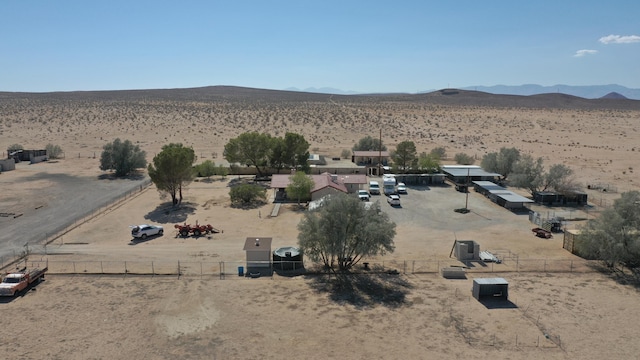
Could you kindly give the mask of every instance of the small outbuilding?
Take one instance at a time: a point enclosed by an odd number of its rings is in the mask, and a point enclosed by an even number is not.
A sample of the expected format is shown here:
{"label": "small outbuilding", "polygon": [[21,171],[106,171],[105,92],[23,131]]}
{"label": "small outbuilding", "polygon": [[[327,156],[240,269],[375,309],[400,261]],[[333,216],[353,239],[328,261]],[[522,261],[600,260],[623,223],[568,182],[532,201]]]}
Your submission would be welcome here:
{"label": "small outbuilding", "polygon": [[243,249],[246,253],[246,259],[247,271],[248,273],[255,272],[261,272],[262,269],[271,269],[271,249],[272,237],[247,237]]}
{"label": "small outbuilding", "polygon": [[472,291],[473,297],[480,301],[483,298],[503,299],[506,300],[508,299],[508,282],[503,278],[479,278],[473,280],[473,286]]}
{"label": "small outbuilding", "polygon": [[480,245],[476,242],[472,240],[456,240],[454,247],[454,254],[455,258],[461,261],[478,260],[480,259]]}

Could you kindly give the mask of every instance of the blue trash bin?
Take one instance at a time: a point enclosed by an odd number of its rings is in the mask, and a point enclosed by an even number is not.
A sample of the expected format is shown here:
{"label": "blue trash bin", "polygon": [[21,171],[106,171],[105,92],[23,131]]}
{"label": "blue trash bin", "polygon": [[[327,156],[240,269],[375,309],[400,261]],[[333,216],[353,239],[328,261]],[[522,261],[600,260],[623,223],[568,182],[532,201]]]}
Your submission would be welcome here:
{"label": "blue trash bin", "polygon": [[238,276],[244,276],[244,268],[243,266],[239,266],[238,269]]}

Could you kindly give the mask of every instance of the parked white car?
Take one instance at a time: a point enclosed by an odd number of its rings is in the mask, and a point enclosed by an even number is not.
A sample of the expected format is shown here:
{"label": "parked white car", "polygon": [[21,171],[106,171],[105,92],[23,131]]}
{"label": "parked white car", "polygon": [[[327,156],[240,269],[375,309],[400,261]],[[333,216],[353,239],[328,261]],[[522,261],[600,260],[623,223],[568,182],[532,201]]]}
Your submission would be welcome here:
{"label": "parked white car", "polygon": [[401,198],[397,195],[393,194],[387,197],[387,202],[392,206],[401,206],[400,199]]}
{"label": "parked white car", "polygon": [[397,186],[396,190],[398,194],[407,194],[407,189],[405,184],[401,182],[402,183],[398,183]]}
{"label": "parked white car", "polygon": [[360,200],[365,201],[369,201],[370,197],[370,195],[368,191],[366,190],[359,190],[358,192],[358,196]]}
{"label": "parked white car", "polygon": [[154,225],[142,224],[143,225],[132,226],[131,234],[135,238],[147,239],[147,237],[156,235],[161,236],[163,235],[163,227]]}

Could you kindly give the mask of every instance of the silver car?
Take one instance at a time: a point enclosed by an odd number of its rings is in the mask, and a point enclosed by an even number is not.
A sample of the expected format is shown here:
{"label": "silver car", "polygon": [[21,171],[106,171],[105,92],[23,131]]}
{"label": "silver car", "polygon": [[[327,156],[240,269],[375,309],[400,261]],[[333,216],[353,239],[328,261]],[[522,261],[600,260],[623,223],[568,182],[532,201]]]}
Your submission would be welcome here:
{"label": "silver car", "polygon": [[133,226],[131,232],[131,233],[134,238],[138,238],[145,239],[149,236],[157,235],[162,237],[163,233],[163,227],[154,225],[143,224],[141,225]]}
{"label": "silver car", "polygon": [[400,199],[401,198],[397,195],[396,195],[393,194],[388,197],[387,198],[387,202],[392,206],[401,206]]}

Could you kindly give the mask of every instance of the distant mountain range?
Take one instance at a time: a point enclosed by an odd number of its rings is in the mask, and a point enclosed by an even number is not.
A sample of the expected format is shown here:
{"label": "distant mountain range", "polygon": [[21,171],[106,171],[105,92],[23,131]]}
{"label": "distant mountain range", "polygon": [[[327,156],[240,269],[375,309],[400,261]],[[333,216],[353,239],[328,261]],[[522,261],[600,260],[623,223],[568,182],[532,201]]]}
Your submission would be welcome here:
{"label": "distant mountain range", "polygon": [[[459,88],[465,90],[479,91],[494,94],[517,95],[525,96],[552,93],[560,93],[589,99],[606,98],[624,98],[640,100],[640,89],[632,89],[617,84],[584,86],[557,85],[551,86],[543,86],[535,84],[527,84],[515,86],[504,85],[486,86],[472,86]],[[294,87],[289,87],[285,91],[293,91],[314,93],[344,95],[349,95],[364,94],[353,91],[346,91],[339,89],[328,87],[316,88],[312,87],[303,89],[299,89]],[[436,89],[419,92],[426,93],[436,91]]]}
{"label": "distant mountain range", "polygon": [[313,93],[330,94],[341,95],[351,95],[362,94],[354,91],[346,91],[339,89],[329,87],[325,87],[319,88],[312,87],[301,89],[294,87],[290,87],[283,90],[288,91],[306,92]]}
{"label": "distant mountain range", "polygon": [[477,86],[465,87],[461,89],[480,91],[495,94],[524,95],[524,96],[548,93],[561,93],[580,97],[590,99],[602,98],[612,93],[616,93],[630,99],[640,100],[640,89],[631,89],[617,84],[584,86],[557,85],[551,86],[543,86],[535,84],[526,84],[517,86],[498,85],[492,86]]}

